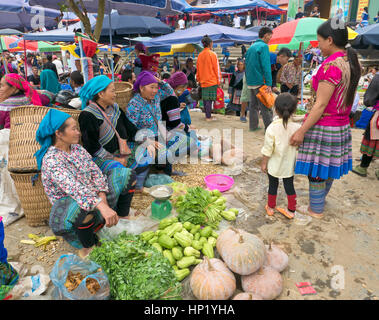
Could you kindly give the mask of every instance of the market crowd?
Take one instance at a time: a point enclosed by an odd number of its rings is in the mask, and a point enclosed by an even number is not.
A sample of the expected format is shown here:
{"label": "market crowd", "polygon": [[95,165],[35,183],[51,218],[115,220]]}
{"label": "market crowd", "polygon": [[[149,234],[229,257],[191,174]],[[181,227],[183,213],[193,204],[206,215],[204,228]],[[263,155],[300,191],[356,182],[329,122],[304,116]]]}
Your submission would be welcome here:
{"label": "market crowd", "polygon": [[[350,119],[362,71],[355,50],[348,44],[348,29],[333,29],[329,19],[318,28],[319,46],[316,51],[309,47],[309,63],[315,66],[311,80],[312,97],[302,125],[291,120],[297,109],[301,83],[301,70],[302,56],[284,47],[275,54],[269,52],[268,44],[273,34],[271,27],[262,27],[259,32],[259,39],[241,53],[241,57],[234,66],[229,60],[221,67],[211,39],[206,35],[202,40],[203,49],[195,62],[191,57],[181,64],[177,56],[172,63],[156,54],[151,55],[143,44],[135,45],[135,59],[122,66],[119,80],[130,83],[133,89],[132,97],[126,105],[117,105],[115,84],[108,75],[102,74],[100,63],[95,63],[94,77],[85,83],[81,72],[81,61],[67,54],[65,63],[57,56],[47,55],[42,58],[31,54],[23,57],[4,52],[2,56],[0,98],[0,127],[10,129],[10,111],[15,107],[29,104],[52,107],[39,125],[36,136],[41,148],[35,155],[45,191],[51,203],[50,226],[55,234],[61,236],[85,256],[98,241],[96,231],[104,225],[113,227],[121,219],[127,219],[134,194],[143,191],[144,184],[152,168],[169,176],[185,174],[174,170],[171,159],[179,159],[198,151],[201,146],[191,119],[190,110],[201,105],[207,121],[222,121],[221,117],[214,117],[213,110],[221,87],[224,73],[230,73],[228,112],[235,112],[241,122],[249,122],[250,131],[264,130],[265,140],[262,150],[262,171],[267,174],[269,185],[266,213],[271,215],[277,210],[291,220],[299,211],[319,219],[323,217],[326,198],[335,180],[352,171],[362,176],[367,175],[367,169],[374,158],[379,156],[379,75],[371,70],[370,82],[363,103],[373,109],[362,140],[362,163],[353,169],[352,164],[352,144]],[[309,180],[309,207],[296,208],[295,174],[306,175]],[[276,199],[279,179],[283,179],[288,201],[287,208],[277,208]],[[66,112],[67,108],[81,110],[78,123]],[[274,108],[265,104],[273,95],[277,95]],[[264,128],[258,127],[261,115]],[[116,65],[121,57],[114,56]]]}

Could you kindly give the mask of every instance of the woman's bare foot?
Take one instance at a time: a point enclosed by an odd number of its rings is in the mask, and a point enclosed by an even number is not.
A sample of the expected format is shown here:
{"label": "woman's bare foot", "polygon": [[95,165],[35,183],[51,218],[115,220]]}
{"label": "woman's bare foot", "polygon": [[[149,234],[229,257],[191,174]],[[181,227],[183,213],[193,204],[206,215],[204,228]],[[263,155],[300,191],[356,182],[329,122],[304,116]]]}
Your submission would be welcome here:
{"label": "woman's bare foot", "polygon": [[218,119],[216,117],[213,117],[209,118],[204,119],[209,122],[211,121],[215,121]]}
{"label": "woman's bare foot", "polygon": [[78,251],[78,256],[83,259],[87,258],[90,253],[93,249],[95,247],[90,247],[92,248],[83,248],[79,250]]}
{"label": "woman's bare foot", "polygon": [[317,219],[322,219],[324,215],[323,213],[319,213],[313,212],[309,206],[301,206],[298,211],[303,214],[306,214]]}

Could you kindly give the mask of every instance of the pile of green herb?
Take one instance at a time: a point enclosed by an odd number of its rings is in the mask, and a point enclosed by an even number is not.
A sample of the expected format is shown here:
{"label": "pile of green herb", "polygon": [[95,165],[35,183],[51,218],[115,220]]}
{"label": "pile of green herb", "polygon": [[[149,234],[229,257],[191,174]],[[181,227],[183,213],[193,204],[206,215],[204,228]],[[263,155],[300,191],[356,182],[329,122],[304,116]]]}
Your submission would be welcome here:
{"label": "pile of green herb", "polygon": [[180,300],[182,291],[181,284],[176,279],[174,270],[167,259],[157,250],[138,236],[133,235],[129,235],[124,232],[111,241],[102,239],[100,247],[96,247],[90,254],[90,259],[100,265],[107,276],[110,284],[111,298],[117,300],[147,300],[151,299],[172,300]]}
{"label": "pile of green herb", "polygon": [[307,111],[301,109],[297,109],[295,114],[298,115],[303,115],[307,113]]}
{"label": "pile of green herb", "polygon": [[225,204],[226,200],[218,190],[209,191],[200,187],[195,187],[191,188],[188,188],[186,195],[180,196],[175,204],[175,207],[178,213],[178,220],[183,223],[188,221],[195,225],[208,225],[215,229],[218,229],[219,222],[222,220],[222,216],[218,213],[226,208]]}

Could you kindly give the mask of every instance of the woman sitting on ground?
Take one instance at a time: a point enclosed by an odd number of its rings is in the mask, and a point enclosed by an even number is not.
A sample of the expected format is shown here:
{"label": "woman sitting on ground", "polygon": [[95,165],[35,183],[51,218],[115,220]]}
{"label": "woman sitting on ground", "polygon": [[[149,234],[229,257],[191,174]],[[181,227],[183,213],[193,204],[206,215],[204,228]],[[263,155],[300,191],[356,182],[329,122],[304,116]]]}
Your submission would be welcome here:
{"label": "woman sitting on ground", "polygon": [[[167,164],[173,158],[173,154],[177,153],[178,149],[182,148],[181,155],[186,154],[187,146],[187,141],[186,136],[181,134],[175,135],[171,138],[167,136],[167,130],[162,124],[161,101],[173,95],[174,91],[169,84],[159,79],[148,71],[144,71],[139,74],[134,85],[135,96],[130,100],[125,113],[132,123],[140,130],[144,129],[145,138],[155,139],[154,147],[158,150],[157,159],[157,163],[162,164]],[[164,146],[159,142],[165,142]]]}
{"label": "woman sitting on ground", "polygon": [[[185,102],[180,103],[178,97],[180,97],[186,89],[188,80],[185,74],[179,71],[171,75],[171,76],[167,81],[174,90],[174,94],[161,101],[160,107],[161,105],[162,121],[165,122],[167,131],[172,133],[176,132],[181,137],[180,141],[184,144],[179,146],[178,152],[187,146],[187,153],[195,152],[197,150],[196,143],[197,139],[195,131],[190,130],[191,119]],[[169,162],[165,167],[164,172],[169,175],[182,175],[181,172],[172,171],[172,166]],[[182,120],[182,112],[185,112],[185,124]],[[184,139],[186,135],[188,139]]]}
{"label": "woman sitting on ground", "polygon": [[0,96],[0,127],[6,128],[10,128],[10,112],[13,108],[21,106],[30,105],[44,105],[41,101],[41,97],[37,91],[33,89],[31,85],[24,78],[17,74],[11,73],[6,75],[1,79]]}
{"label": "woman sitting on ground", "polygon": [[62,237],[72,246],[79,249],[79,254],[82,258],[89,253],[92,247],[98,243],[98,239],[95,233],[105,224],[108,228],[118,223],[119,218],[126,218],[129,213],[135,182],[135,174],[132,169],[122,168],[117,168],[107,171],[105,176],[93,161],[91,155],[79,144],[80,132],[76,122],[70,115],[52,108],[41,121],[35,137],[42,147],[35,155],[37,160],[38,168],[41,172],[44,189],[52,205],[49,224],[54,234]]}
{"label": "woman sitting on ground", "polygon": [[[80,92],[80,97],[82,101],[82,111],[78,119],[82,136],[83,147],[90,153],[93,159],[103,172],[113,168],[122,167],[130,168],[136,170],[138,183],[136,189],[140,190],[144,187],[141,182],[147,174],[149,162],[144,162],[136,159],[147,155],[147,150],[137,149],[139,145],[135,141],[135,136],[137,132],[137,128],[128,118],[125,113],[115,102],[115,90],[114,83],[106,75],[101,75],[93,78],[84,85]],[[122,155],[118,136],[127,141],[127,146],[130,150],[130,155]],[[154,148],[151,145],[150,150]]]}

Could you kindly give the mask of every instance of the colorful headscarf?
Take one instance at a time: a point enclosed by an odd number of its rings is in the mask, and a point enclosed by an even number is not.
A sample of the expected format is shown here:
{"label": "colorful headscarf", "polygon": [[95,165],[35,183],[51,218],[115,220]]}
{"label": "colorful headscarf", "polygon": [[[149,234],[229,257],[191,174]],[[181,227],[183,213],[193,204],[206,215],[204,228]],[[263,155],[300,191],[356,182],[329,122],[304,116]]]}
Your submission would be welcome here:
{"label": "colorful headscarf", "polygon": [[9,73],[4,76],[8,84],[15,87],[21,91],[24,92],[25,96],[29,97],[31,99],[31,103],[34,105],[42,105],[38,92],[32,88],[32,87],[24,78],[17,74],[11,73]]}
{"label": "colorful headscarf", "polygon": [[181,85],[184,85],[188,83],[188,81],[187,77],[184,72],[178,71],[171,75],[167,82],[168,82],[173,89]]}
{"label": "colorful headscarf", "polygon": [[151,72],[144,70],[138,76],[134,84],[133,90],[136,92],[140,92],[140,87],[142,87],[148,85],[152,83],[156,83],[158,82],[157,80]]}
{"label": "colorful headscarf", "polygon": [[55,131],[59,129],[67,119],[71,117],[70,115],[61,111],[54,109],[50,109],[44,117],[41,122],[37,130],[36,135],[36,139],[42,147],[34,154],[37,160],[38,170],[40,170],[42,165],[42,160],[48,149],[52,144],[52,137],[55,133]]}
{"label": "colorful headscarf", "polygon": [[40,86],[41,90],[46,90],[56,94],[61,90],[61,86],[59,82],[56,74],[53,70],[49,69],[45,69],[41,72],[40,76],[40,80],[41,84]]}
{"label": "colorful headscarf", "polygon": [[102,91],[107,88],[112,81],[110,78],[104,75],[100,75],[93,78],[86,83],[81,89],[79,95],[82,101],[82,111],[87,105],[88,101],[93,99],[96,94]]}

